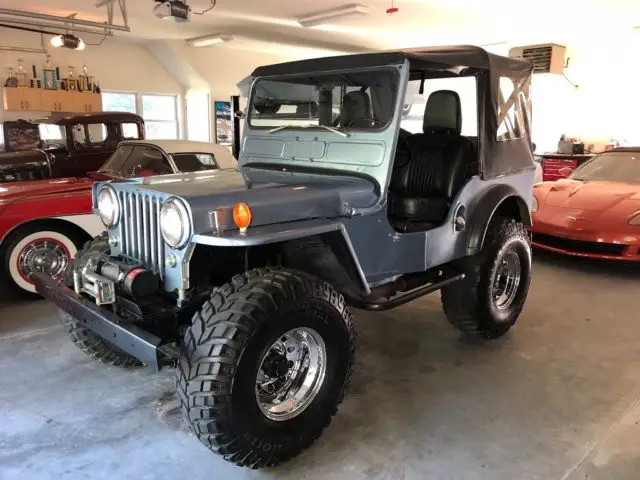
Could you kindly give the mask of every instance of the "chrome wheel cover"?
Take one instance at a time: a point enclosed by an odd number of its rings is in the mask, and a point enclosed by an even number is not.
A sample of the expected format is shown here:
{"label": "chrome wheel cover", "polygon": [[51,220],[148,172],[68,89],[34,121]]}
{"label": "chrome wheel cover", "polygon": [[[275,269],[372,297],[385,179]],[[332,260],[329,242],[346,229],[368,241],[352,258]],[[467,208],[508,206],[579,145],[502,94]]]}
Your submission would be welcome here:
{"label": "chrome wheel cover", "polygon": [[47,274],[54,279],[59,280],[63,275],[70,261],[70,254],[66,246],[57,240],[44,238],[42,239],[37,239],[27,244],[20,252],[17,262],[18,271],[24,280],[31,282],[30,277],[32,273],[39,272]]}
{"label": "chrome wheel cover", "polygon": [[285,421],[294,418],[303,412],[313,401],[322,387],[326,371],[326,348],[322,337],[313,329],[306,327],[300,327],[288,331],[270,346],[260,363],[257,374],[255,392],[258,405],[263,414],[272,421]]}
{"label": "chrome wheel cover", "polygon": [[513,303],[517,295],[520,283],[522,270],[520,259],[516,251],[508,250],[502,257],[496,269],[494,278],[492,284],[492,295],[495,307],[500,310],[508,309]]}

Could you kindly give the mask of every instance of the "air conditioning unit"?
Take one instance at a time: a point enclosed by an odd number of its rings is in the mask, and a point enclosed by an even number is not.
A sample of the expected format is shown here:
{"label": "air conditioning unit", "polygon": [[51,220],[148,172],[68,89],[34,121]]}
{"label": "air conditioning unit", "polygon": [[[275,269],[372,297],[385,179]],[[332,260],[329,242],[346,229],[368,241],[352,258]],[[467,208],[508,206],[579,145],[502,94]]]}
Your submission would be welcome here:
{"label": "air conditioning unit", "polygon": [[519,59],[528,61],[533,64],[533,73],[543,73],[562,74],[565,64],[565,47],[557,44],[541,44],[535,45],[516,47],[509,50],[508,56],[511,58]]}

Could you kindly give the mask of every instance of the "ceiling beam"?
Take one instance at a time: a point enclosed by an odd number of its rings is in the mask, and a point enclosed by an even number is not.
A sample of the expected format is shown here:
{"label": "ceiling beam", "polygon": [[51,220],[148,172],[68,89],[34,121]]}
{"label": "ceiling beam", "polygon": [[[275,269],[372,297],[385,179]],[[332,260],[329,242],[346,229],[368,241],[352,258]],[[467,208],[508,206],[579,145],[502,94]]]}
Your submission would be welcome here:
{"label": "ceiling beam", "polygon": [[[6,19],[0,19],[0,23],[4,23],[19,26],[28,26],[43,27],[43,23],[35,20],[17,19],[10,18]],[[92,30],[88,28],[77,27],[73,27],[73,31],[79,33],[85,33],[97,35],[102,36],[113,36],[112,32]],[[69,28],[64,26],[48,25],[44,28],[59,29],[61,33]]]}
{"label": "ceiling beam", "polygon": [[2,8],[0,8],[0,17],[4,16],[33,19],[47,22],[62,23],[61,27],[71,24],[73,26],[78,25],[100,29],[114,30],[126,32],[130,32],[130,28],[125,25],[117,25],[107,22],[103,23],[66,17],[62,17],[34,12],[24,11]]}

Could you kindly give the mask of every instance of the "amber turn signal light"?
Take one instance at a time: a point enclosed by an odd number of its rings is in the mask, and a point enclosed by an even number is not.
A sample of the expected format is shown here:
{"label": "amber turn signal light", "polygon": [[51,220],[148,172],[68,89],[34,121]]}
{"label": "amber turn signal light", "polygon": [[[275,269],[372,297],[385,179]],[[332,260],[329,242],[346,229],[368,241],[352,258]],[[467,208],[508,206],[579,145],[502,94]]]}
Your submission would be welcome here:
{"label": "amber turn signal light", "polygon": [[239,228],[241,233],[245,233],[251,221],[252,217],[251,211],[249,207],[246,203],[237,203],[233,209],[233,218],[235,225]]}

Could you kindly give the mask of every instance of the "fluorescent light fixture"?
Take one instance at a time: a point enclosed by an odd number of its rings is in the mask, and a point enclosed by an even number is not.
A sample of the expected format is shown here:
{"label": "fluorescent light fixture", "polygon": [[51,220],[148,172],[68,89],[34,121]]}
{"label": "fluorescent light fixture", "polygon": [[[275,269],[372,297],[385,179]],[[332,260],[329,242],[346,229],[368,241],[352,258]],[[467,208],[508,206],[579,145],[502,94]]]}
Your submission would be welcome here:
{"label": "fluorescent light fixture", "polygon": [[194,47],[205,47],[219,44],[233,40],[233,36],[230,34],[214,34],[216,35],[211,35],[194,38],[186,40],[187,44]]}
{"label": "fluorescent light fixture", "polygon": [[357,4],[353,4],[346,6],[320,12],[297,19],[297,22],[303,27],[308,28],[320,25],[326,24],[330,21],[347,17],[367,15],[371,12],[368,6]]}

